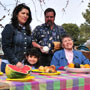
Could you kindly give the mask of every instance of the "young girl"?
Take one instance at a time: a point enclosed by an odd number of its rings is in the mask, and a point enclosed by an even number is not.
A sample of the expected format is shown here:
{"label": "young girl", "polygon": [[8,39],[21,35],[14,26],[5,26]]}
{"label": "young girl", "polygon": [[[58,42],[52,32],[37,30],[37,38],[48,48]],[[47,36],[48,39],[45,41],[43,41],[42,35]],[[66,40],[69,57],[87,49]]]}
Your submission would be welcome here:
{"label": "young girl", "polygon": [[41,54],[39,49],[37,48],[31,48],[31,49],[27,51],[25,56],[26,58],[24,62],[25,65],[29,65],[33,68],[31,69],[35,69],[39,67],[40,65],[40,60]]}

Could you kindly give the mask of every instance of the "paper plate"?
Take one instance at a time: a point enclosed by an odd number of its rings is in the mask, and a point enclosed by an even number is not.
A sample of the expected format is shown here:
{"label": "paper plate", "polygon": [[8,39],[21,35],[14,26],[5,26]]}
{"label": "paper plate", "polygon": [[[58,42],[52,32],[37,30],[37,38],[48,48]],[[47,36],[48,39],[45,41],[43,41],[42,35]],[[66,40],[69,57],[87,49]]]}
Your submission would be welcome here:
{"label": "paper plate", "polygon": [[0,76],[3,75],[3,72],[0,72]]}
{"label": "paper plate", "polygon": [[37,69],[33,69],[32,72],[34,72],[41,73],[45,71],[40,71]]}
{"label": "paper plate", "polygon": [[40,73],[40,75],[49,75],[47,76],[56,75],[60,75],[62,73],[58,71],[55,73]]}
{"label": "paper plate", "polygon": [[88,72],[89,73],[90,72],[90,68],[72,68],[66,67],[68,68],[65,68],[67,72],[71,72],[80,73],[87,73]]}
{"label": "paper plate", "polygon": [[28,76],[25,78],[20,78],[12,79],[8,78],[5,80],[12,81],[18,81],[23,82],[31,80],[36,77],[32,76]]}

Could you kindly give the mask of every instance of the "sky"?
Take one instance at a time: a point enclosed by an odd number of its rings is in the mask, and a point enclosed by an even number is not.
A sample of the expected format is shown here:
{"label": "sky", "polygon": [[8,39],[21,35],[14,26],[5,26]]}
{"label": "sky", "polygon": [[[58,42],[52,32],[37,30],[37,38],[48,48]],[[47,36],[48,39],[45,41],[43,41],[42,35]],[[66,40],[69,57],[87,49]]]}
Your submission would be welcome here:
{"label": "sky", "polygon": [[[85,13],[85,11],[88,7],[89,0],[83,0],[85,2],[81,3],[82,0],[73,0],[69,0],[69,2],[66,8],[66,5],[68,0],[45,0],[45,4],[43,3],[42,2],[40,7],[40,2],[39,4],[38,0],[18,0],[21,1],[18,3],[24,3],[30,7],[32,13],[32,17],[33,19],[31,24],[32,32],[33,30],[36,26],[41,24],[44,23],[44,10],[49,7],[54,8],[56,12],[56,16],[55,21],[56,24],[61,25],[65,23],[70,23],[77,24],[79,27],[83,22],[84,24],[85,20],[82,15],[82,13]],[[4,4],[7,7],[7,10],[5,10],[4,9],[0,4],[0,18],[2,18],[4,14],[5,15],[7,16],[1,21],[0,20],[0,24],[4,24],[2,25],[4,26],[10,22],[12,12],[15,6],[15,1],[17,0],[0,0],[0,2]],[[10,14],[8,17],[8,11],[6,11],[10,9]],[[63,8],[65,8],[65,12],[64,13]],[[0,28],[1,29],[0,32],[1,33],[3,29]],[[42,1],[44,0],[40,0]],[[34,3],[32,2],[34,1]]]}

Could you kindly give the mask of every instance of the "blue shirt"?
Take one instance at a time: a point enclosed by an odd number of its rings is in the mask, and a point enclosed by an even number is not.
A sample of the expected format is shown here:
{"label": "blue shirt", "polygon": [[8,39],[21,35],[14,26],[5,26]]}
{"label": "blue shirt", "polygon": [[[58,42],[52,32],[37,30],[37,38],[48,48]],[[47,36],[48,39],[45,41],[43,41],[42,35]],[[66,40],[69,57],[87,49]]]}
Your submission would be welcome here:
{"label": "blue shirt", "polygon": [[[53,56],[51,63],[51,65],[55,65],[56,66],[56,70],[57,69],[62,66],[67,66],[68,64],[68,60],[66,59],[65,52],[64,50],[58,50],[60,51],[56,51]],[[85,56],[84,56],[82,52],[74,50],[73,51],[73,56],[74,54],[73,59],[73,63],[76,64],[74,63],[85,64],[90,64],[89,58],[88,60]]]}
{"label": "blue shirt", "polygon": [[32,34],[32,41],[34,41],[38,43],[39,45],[44,46],[48,46],[52,51],[53,46],[53,42],[56,41],[60,41],[61,36],[66,33],[65,31],[62,27],[55,24],[54,23],[54,27],[51,31],[50,27],[49,29],[46,24],[42,24],[41,26],[37,26],[34,30]]}

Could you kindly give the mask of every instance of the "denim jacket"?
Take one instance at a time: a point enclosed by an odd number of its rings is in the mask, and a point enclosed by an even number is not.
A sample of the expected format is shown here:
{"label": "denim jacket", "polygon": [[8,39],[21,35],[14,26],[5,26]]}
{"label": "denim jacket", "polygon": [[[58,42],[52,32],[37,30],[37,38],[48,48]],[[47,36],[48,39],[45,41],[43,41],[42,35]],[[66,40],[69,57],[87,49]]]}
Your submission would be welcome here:
{"label": "denim jacket", "polygon": [[[56,52],[55,52],[52,59],[51,64],[51,65],[55,65],[56,66],[56,70],[57,69],[62,66],[67,66],[68,64],[68,62],[65,55],[65,51],[64,50],[60,50]],[[74,65],[75,63],[84,64],[90,64],[90,63],[89,59],[86,58],[82,53],[82,52],[74,50],[73,51],[73,55],[74,53],[73,60]]]}
{"label": "denim jacket", "polygon": [[17,64],[17,62],[21,62],[23,60],[24,56],[24,54],[25,54],[27,49],[31,48],[32,44],[30,43],[32,43],[31,39],[31,35],[27,35],[25,29],[22,29],[20,32],[18,29],[14,28],[12,24],[7,24],[2,32],[2,47],[4,54],[4,59],[6,59],[12,64]]}

